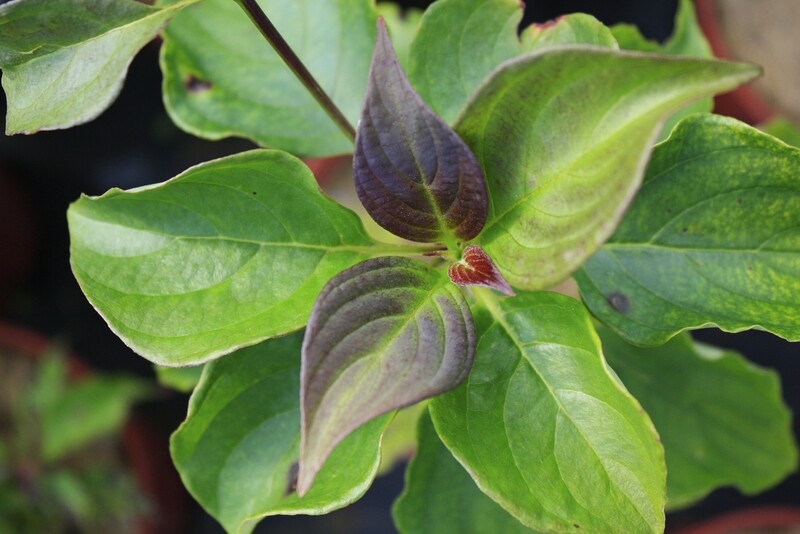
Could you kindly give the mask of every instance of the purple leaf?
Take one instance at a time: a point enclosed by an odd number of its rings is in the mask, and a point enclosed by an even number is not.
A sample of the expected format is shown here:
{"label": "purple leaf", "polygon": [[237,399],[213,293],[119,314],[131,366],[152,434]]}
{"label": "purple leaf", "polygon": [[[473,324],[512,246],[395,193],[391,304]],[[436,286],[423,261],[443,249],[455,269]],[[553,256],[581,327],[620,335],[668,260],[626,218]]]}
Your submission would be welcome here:
{"label": "purple leaf", "polygon": [[315,303],[303,342],[301,376],[301,418],[302,424],[300,462],[297,490],[301,496],[307,491],[324,462],[337,443],[362,424],[380,415],[452,389],[462,382],[469,372],[475,354],[475,331],[469,308],[459,289],[450,283],[444,273],[418,260],[395,257],[383,257],[364,261],[335,276],[325,287]]}
{"label": "purple leaf", "polygon": [[383,21],[379,18],[376,45],[371,66],[365,101],[357,132],[354,159],[354,173],[357,192],[367,211],[380,226],[403,238],[424,242],[446,241],[453,238],[468,240],[478,235],[486,221],[488,196],[483,174],[471,151],[456,133],[426,105],[410,85],[398,63]]}

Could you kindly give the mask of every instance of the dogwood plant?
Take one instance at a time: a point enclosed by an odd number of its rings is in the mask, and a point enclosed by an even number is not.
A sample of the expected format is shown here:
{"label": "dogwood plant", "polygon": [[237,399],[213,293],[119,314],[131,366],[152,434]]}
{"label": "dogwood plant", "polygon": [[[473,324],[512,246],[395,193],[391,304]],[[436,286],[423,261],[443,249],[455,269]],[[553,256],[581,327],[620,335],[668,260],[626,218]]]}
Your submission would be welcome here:
{"label": "dogwood plant", "polygon": [[[359,499],[377,474],[383,433],[398,410],[425,401],[427,407],[397,421],[419,420],[417,451],[393,514],[400,532],[661,532],[667,508],[686,506],[723,484],[756,493],[793,471],[798,457],[776,376],[731,353],[693,342],[686,330],[712,325],[731,332],[756,327],[793,341],[800,338],[800,151],[737,121],[708,113],[711,95],[735,88],[760,74],[756,66],[715,60],[696,26],[690,1],[681,2],[674,36],[663,45],[647,41],[631,26],[608,27],[581,13],[517,30],[523,9],[516,0],[438,0],[421,16],[367,0],[165,0],[151,7],[131,0],[15,0],[1,7],[0,65],[8,101],[7,134],[68,127],[92,119],[113,100],[135,51],[161,32],[164,105],[177,126],[206,139],[243,136],[265,147],[200,164],[161,184],[78,199],[68,210],[72,270],[87,298],[127,346],[161,367],[204,366],[185,420],[171,440],[172,456],[190,493],[230,532],[249,532],[262,517],[277,514],[323,514]],[[370,218],[401,240],[375,240],[357,215],[323,194],[299,156],[320,157],[353,152],[354,189]],[[581,298],[547,290],[573,277]]]}

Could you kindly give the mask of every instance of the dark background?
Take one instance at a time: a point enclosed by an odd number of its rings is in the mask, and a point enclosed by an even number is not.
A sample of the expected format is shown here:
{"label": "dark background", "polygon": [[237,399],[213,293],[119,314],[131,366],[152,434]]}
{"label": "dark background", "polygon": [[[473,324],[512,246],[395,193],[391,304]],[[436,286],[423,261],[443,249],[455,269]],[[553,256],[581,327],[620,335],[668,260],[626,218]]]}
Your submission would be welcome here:
{"label": "dark background", "polygon": [[[94,367],[103,370],[124,370],[152,377],[151,365],[130,351],[107,327],[82,295],[70,271],[65,213],[69,203],[83,193],[97,195],[112,187],[127,188],[168,179],[193,164],[254,147],[250,142],[234,139],[215,142],[203,141],[177,130],[164,113],[160,92],[161,76],[158,66],[158,42],[149,44],[132,62],[124,89],[115,103],[95,121],[65,131],[45,132],[30,136],[0,137],[0,317],[5,321],[20,324],[68,344]],[[376,481],[372,489],[356,504],[323,517],[268,518],[258,528],[258,532],[394,533],[389,512],[390,504],[403,488],[403,467]],[[541,0],[529,2],[522,25],[549,20],[563,13],[578,11],[589,12],[608,25],[620,22],[635,23],[648,38],[662,40],[670,35],[677,1]],[[799,377],[800,348],[761,331],[732,335],[713,330],[696,332],[698,338],[724,347],[737,348],[756,363],[779,370],[784,382],[784,397],[796,412],[800,407],[800,396],[788,380]],[[757,497],[746,498],[730,488],[716,491],[699,505],[668,517],[668,529],[732,509],[761,504],[799,504],[800,480],[797,473],[781,485]],[[165,392],[161,399],[137,407],[137,413],[158,430],[162,446],[185,415],[187,396]],[[189,533],[223,532],[189,497],[187,507]],[[399,2],[407,6],[426,7],[430,2]],[[174,475],[166,465],[164,479]],[[0,110],[5,116],[5,101]]]}

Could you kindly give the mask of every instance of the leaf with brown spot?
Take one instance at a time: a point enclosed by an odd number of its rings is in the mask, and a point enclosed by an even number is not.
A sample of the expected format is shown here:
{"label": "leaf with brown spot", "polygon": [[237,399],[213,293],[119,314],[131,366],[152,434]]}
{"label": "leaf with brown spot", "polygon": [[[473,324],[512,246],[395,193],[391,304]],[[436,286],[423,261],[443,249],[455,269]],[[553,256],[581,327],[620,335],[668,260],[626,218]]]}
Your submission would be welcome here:
{"label": "leaf with brown spot", "polygon": [[662,344],[682,330],[716,326],[731,333],[751,328],[769,331],[790,341],[800,340],[800,180],[800,151],[736,120],[714,115],[695,115],[680,122],[668,140],[655,148],[644,179],[644,184],[613,237],[575,274],[582,298],[594,315],[632,344],[651,347]]}

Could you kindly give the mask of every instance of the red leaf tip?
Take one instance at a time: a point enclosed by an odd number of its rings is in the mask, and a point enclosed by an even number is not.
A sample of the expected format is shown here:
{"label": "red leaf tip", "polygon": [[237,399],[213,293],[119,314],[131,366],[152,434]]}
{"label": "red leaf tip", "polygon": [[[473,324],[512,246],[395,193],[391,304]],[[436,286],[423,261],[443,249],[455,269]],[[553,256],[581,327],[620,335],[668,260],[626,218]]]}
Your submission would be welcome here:
{"label": "red leaf tip", "polygon": [[509,296],[515,296],[514,291],[497,269],[491,259],[482,248],[477,245],[468,245],[463,252],[461,260],[449,266],[448,275],[454,284],[466,286],[471,285],[491,288],[499,291]]}

